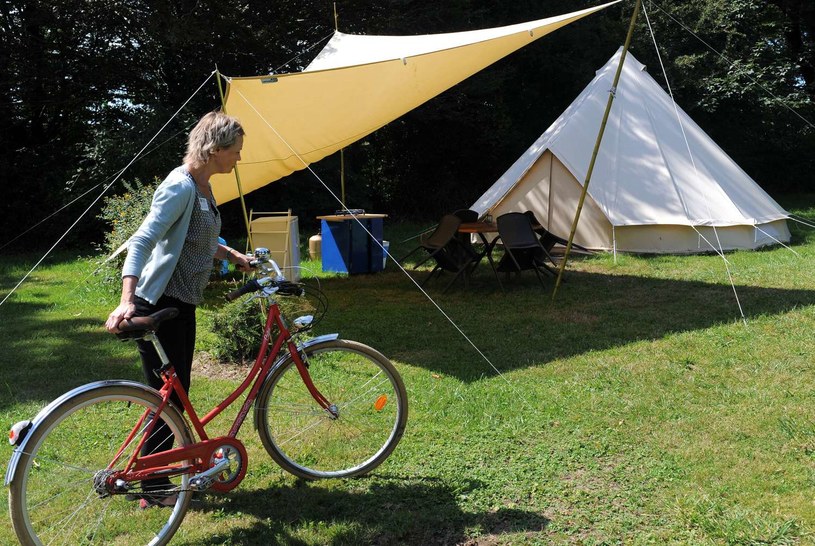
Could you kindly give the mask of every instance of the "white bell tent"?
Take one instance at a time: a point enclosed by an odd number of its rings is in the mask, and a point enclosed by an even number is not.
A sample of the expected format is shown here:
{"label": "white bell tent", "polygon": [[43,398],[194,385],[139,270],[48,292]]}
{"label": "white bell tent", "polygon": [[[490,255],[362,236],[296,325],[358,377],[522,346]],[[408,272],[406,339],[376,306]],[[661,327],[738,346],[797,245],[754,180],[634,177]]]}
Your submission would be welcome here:
{"label": "white bell tent", "polygon": [[[786,212],[680,108],[629,52],[624,66],[573,242],[591,249],[649,253],[691,253],[717,250],[750,249],[790,240]],[[533,211],[540,222],[552,232],[565,237],[569,234],[621,53],[619,49],[569,107],[505,173],[471,206],[476,211],[496,217],[509,211]]]}

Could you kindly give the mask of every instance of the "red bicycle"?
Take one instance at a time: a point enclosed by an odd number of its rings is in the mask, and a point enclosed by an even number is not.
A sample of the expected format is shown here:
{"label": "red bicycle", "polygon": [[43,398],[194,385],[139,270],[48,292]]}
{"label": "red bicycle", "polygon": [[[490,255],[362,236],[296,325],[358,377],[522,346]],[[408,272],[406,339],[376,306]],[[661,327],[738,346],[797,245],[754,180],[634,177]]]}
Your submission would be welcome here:
{"label": "red bicycle", "polygon": [[[179,528],[195,491],[228,491],[239,485],[247,470],[247,451],[236,436],[254,403],[254,423],[266,452],[284,469],[297,476],[310,479],[358,476],[373,470],[391,454],[404,433],[408,411],[407,396],[402,379],[390,361],[374,348],[330,334],[299,342],[295,341],[315,324],[313,316],[300,316],[288,324],[276,302],[276,295],[303,296],[304,286],[286,281],[275,264],[259,248],[261,276],[227,296],[232,300],[250,292],[268,302],[262,345],[252,368],[238,388],[201,418],[191,404],[155,334],[161,322],[176,313],[170,308],[121,326],[125,336],[152,341],[164,364],[159,372],[165,384],[159,391],[133,381],[101,381],[78,387],[50,403],[34,419],[14,425],[9,439],[16,445],[7,469],[6,484],[10,486],[9,503],[13,528],[22,544],[166,544]],[[165,494],[178,497],[171,509],[139,510],[139,499],[155,496],[156,490],[141,487],[145,480],[166,482]],[[226,436],[209,437],[205,426],[248,391]],[[169,432],[174,448],[144,454],[144,445],[160,427]],[[181,399],[184,415],[170,399],[174,392]]]}

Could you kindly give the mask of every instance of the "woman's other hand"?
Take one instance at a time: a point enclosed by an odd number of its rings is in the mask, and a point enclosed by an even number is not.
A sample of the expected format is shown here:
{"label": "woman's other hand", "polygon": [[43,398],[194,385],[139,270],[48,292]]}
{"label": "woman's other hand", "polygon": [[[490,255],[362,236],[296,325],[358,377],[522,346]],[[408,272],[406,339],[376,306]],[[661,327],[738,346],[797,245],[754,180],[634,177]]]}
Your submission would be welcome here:
{"label": "woman's other hand", "polygon": [[106,321],[105,326],[107,330],[112,333],[119,333],[120,331],[118,325],[124,320],[133,316],[135,312],[135,305],[132,303],[123,303],[111,312]]}
{"label": "woman's other hand", "polygon": [[138,280],[135,276],[123,276],[122,283],[122,293],[119,306],[111,312],[106,321],[105,326],[108,331],[112,333],[119,333],[118,325],[124,320],[131,317],[135,314],[135,306],[133,302],[136,285]]}

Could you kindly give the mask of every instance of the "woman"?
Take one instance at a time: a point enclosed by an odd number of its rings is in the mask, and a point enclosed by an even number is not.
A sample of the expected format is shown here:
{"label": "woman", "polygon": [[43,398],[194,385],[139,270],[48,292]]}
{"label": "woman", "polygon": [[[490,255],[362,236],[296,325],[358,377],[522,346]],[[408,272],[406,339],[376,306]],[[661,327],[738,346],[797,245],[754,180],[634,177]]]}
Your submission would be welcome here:
{"label": "woman", "polygon": [[[177,317],[164,321],[157,335],[184,388],[189,390],[195,338],[195,308],[203,300],[203,292],[212,271],[213,261],[226,259],[243,271],[248,271],[250,258],[218,242],[221,221],[208,179],[216,173],[229,173],[240,159],[244,132],[238,120],[219,112],[211,112],[203,117],[189,134],[187,150],[183,165],[172,171],[156,189],[149,213],[130,240],[122,274],[122,292],[119,306],[111,312],[105,324],[108,331],[117,334],[120,321],[135,316],[146,316],[166,307],[175,307],[180,311]],[[143,491],[152,495],[139,495],[141,508],[153,506],[172,506],[176,499],[169,480],[144,480]],[[160,389],[163,381],[153,372],[162,365],[152,343],[139,341],[138,345],[146,383]],[[143,448],[142,454],[171,449],[173,440],[162,422]],[[175,393],[172,397],[178,408],[183,407]]]}

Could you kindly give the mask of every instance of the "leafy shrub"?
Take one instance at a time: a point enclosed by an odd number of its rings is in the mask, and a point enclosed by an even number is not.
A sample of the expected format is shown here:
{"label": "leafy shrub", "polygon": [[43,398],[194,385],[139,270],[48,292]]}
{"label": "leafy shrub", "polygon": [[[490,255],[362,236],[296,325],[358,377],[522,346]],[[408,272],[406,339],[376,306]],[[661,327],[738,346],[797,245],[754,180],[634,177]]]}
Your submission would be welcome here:
{"label": "leafy shrub", "polygon": [[242,362],[254,359],[260,347],[262,330],[264,325],[264,317],[258,304],[247,304],[240,300],[234,302],[226,303],[212,312],[212,330],[215,335],[211,352],[213,356],[221,361]]}
{"label": "leafy shrub", "polygon": [[[106,233],[101,250],[105,259],[118,249],[137,229],[149,211],[156,185],[160,181],[156,179],[153,184],[145,184],[137,179],[131,183],[125,182],[124,186],[128,190],[123,194],[107,197],[104,201],[102,210],[98,217],[108,225],[110,229]],[[116,258],[103,264],[101,268],[105,283],[112,283],[114,289],[119,289],[120,274],[125,255],[121,252]]]}
{"label": "leafy shrub", "polygon": [[[248,304],[244,301],[239,300],[215,307],[211,313],[211,324],[212,340],[208,350],[212,356],[223,362],[238,362],[253,361],[260,349],[262,333],[266,318],[265,310],[256,302]],[[277,302],[285,321],[290,325],[296,317],[304,315],[319,316],[318,303],[313,298],[307,297],[280,297]],[[272,328],[272,337],[278,334],[277,327]]]}
{"label": "leafy shrub", "polygon": [[117,195],[106,198],[99,218],[105,221],[110,226],[110,231],[105,234],[105,250],[113,252],[133,234],[149,211],[154,191],[159,180],[155,179],[153,184],[145,184],[137,179],[132,183],[123,183],[127,191],[123,194]]}

